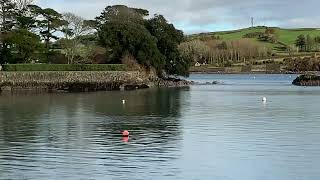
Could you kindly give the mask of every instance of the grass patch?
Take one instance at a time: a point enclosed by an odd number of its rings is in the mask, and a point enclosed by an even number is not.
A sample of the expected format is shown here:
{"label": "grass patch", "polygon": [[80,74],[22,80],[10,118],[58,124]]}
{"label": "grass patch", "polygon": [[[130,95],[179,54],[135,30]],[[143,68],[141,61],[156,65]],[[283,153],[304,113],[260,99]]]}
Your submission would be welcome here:
{"label": "grass patch", "polygon": [[[296,40],[298,36],[302,34],[305,35],[309,35],[312,37],[320,36],[320,29],[312,28],[305,28],[289,29],[285,29],[274,27],[273,27],[280,43],[272,43],[259,41],[257,38],[252,38],[253,41],[255,41],[260,44],[265,46],[270,47],[277,53],[280,53],[284,51],[283,48],[287,45],[294,45]],[[214,32],[206,33],[202,33],[201,36],[205,36],[205,35],[209,36],[213,34],[216,36],[218,36],[223,40],[227,41],[243,39],[243,36],[249,33],[261,32],[265,32],[266,28],[267,27],[255,27],[253,28],[246,28],[237,30],[227,31]],[[200,35],[195,34],[190,37],[196,38]]]}

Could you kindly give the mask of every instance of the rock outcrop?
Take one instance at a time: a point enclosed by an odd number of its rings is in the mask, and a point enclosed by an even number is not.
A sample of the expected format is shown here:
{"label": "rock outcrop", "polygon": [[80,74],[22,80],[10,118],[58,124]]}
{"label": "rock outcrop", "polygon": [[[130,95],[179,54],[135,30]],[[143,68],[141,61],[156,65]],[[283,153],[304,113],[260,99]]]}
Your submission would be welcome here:
{"label": "rock outcrop", "polygon": [[294,85],[301,86],[320,86],[320,77],[319,75],[309,74],[304,74],[306,75],[302,75],[298,77],[294,80],[292,84]]}
{"label": "rock outcrop", "polygon": [[100,91],[123,90],[130,90],[143,89],[153,87],[183,87],[193,85],[208,85],[215,84],[215,82],[211,83],[199,83],[182,79],[172,78],[158,78],[154,72],[150,71],[149,72],[143,71],[47,71],[15,72],[8,72],[2,71],[0,74],[0,91],[19,91],[30,90],[40,92],[79,92]]}

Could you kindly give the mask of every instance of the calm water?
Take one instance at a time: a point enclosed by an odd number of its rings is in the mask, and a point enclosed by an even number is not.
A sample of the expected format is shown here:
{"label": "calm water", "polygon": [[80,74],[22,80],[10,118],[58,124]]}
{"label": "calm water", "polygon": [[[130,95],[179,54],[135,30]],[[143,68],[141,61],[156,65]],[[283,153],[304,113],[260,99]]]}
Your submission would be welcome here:
{"label": "calm water", "polygon": [[[213,86],[196,86],[188,88],[177,88],[123,92],[106,92],[79,94],[50,94],[0,95],[0,179],[158,179],[186,179],[257,180],[315,180],[320,178],[320,88],[293,87],[290,82],[296,77],[291,75],[192,75],[191,79],[199,81],[209,81],[218,80],[221,84]],[[132,135],[129,140],[120,138],[120,131],[124,129],[130,130]],[[268,97],[267,103],[262,103],[261,98]],[[122,99],[126,99],[127,103],[123,106]]]}

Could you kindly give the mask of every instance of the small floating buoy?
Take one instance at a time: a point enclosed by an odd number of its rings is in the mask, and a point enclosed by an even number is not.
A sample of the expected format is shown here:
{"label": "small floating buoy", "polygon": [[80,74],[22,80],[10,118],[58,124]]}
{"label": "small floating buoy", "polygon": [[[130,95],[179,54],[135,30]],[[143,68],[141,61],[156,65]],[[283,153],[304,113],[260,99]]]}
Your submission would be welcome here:
{"label": "small floating buoy", "polygon": [[122,132],[122,136],[125,137],[129,137],[129,133],[130,135],[129,131],[125,130]]}
{"label": "small floating buoy", "polygon": [[129,136],[125,137],[122,137],[122,142],[127,143],[129,142]]}
{"label": "small floating buoy", "polygon": [[267,98],[265,97],[263,97],[262,100],[263,102],[267,102]]}
{"label": "small floating buoy", "polygon": [[122,100],[122,103],[125,104],[127,102],[124,100]]}

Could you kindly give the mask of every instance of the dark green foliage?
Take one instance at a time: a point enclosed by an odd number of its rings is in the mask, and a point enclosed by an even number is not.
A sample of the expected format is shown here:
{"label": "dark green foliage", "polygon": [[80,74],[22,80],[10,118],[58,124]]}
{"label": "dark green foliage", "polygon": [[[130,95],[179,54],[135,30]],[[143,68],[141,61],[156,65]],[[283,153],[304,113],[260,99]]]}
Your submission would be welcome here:
{"label": "dark green foliage", "polygon": [[12,52],[11,54],[11,49],[10,49],[5,46],[1,47],[0,48],[0,64],[5,64],[3,63],[11,62],[13,59]]}
{"label": "dark green foliage", "polygon": [[18,29],[20,30],[16,30],[12,31],[7,39],[7,43],[8,43],[13,46],[14,56],[15,54],[14,62],[20,63],[23,62],[27,62],[35,59],[36,57],[36,53],[42,52],[43,50],[43,46],[40,40],[40,37],[33,33],[32,33],[25,29]]}
{"label": "dark green foliage", "polygon": [[251,32],[246,34],[242,37],[245,38],[259,38],[265,35],[264,34],[263,32]]}
{"label": "dark green foliage", "polygon": [[47,8],[43,9],[38,6],[34,5],[30,5],[32,6],[29,6],[30,10],[33,14],[34,17],[40,16],[41,18],[36,21],[37,26],[40,30],[40,33],[43,38],[45,42],[46,48],[49,48],[49,43],[51,39],[55,39],[55,40],[59,39],[58,37],[53,34],[61,29],[62,31],[61,27],[67,24],[67,22],[63,20],[63,16],[59,13],[53,9],[49,8]]}
{"label": "dark green foliage", "polygon": [[314,49],[315,45],[315,41],[314,38],[313,38],[309,35],[307,35],[306,40],[306,51],[310,52]]}
{"label": "dark green foliage", "polygon": [[200,34],[198,38],[197,36],[198,39],[205,42],[205,41],[216,40],[220,40],[221,39],[220,36],[213,34],[209,36],[203,35]]}
{"label": "dark green foliage", "polygon": [[122,58],[127,55],[131,55],[136,59],[138,63],[147,67],[152,67],[156,69],[159,75],[161,75],[165,72],[174,75],[188,75],[188,71],[191,61],[188,59],[182,58],[178,50],[178,45],[183,41],[184,37],[182,31],[177,30],[173,25],[168,23],[164,17],[160,15],[156,15],[147,21],[143,18],[149,14],[147,10],[131,8],[124,6],[108,6],[96,20],[98,28],[99,43],[106,48],[112,63],[121,63]]}
{"label": "dark green foliage", "polygon": [[[81,24],[89,29],[84,33],[77,33],[85,31],[70,28],[79,24],[74,22],[82,18],[74,16],[66,16],[63,20],[63,15],[51,8],[42,8],[36,5],[30,5],[26,4],[22,7],[16,7],[13,0],[0,0],[0,17],[3,23],[0,35],[0,63],[25,63],[29,62],[54,63],[65,63],[65,58],[68,57],[67,63],[75,62],[83,64],[97,62],[92,60],[98,59],[104,63],[108,62],[116,64],[121,64],[128,56],[131,62],[137,63],[147,68],[154,68],[159,75],[180,75],[187,76],[192,59],[182,56],[177,46],[185,39],[182,31],[178,30],[161,15],[156,15],[152,18],[148,19],[149,14],[148,10],[128,7],[123,5],[107,6],[100,15],[94,20],[82,20]],[[59,66],[52,67],[51,65],[46,66],[40,65],[21,65],[13,67],[14,70],[51,70]],[[65,34],[65,39],[60,40],[57,32],[61,32]],[[64,66],[58,70],[74,70],[73,68],[69,69]]]}
{"label": "dark green foliage", "polygon": [[17,25],[19,29],[27,29],[29,30],[33,28],[36,28],[36,20],[32,17],[25,16],[20,14],[21,15],[17,16]]}
{"label": "dark green foliage", "polygon": [[93,45],[97,43],[98,41],[98,36],[95,34],[90,34],[88,35],[82,35],[78,37],[78,39],[81,44],[88,45]]}
{"label": "dark green foliage", "polygon": [[165,68],[164,70],[168,73],[173,75],[177,75],[188,76],[188,70],[191,63],[190,59],[182,58],[178,49],[178,45],[184,40],[183,32],[179,30],[175,29],[173,25],[168,23],[166,19],[161,15],[155,15],[154,17],[146,21],[146,27],[153,36],[157,38],[157,46],[159,50],[165,57]]}
{"label": "dark green foliage", "polygon": [[298,36],[295,42],[296,47],[298,47],[300,52],[319,52],[320,50],[320,36],[311,36],[310,34],[304,35],[302,34]]}
{"label": "dark green foliage", "polygon": [[1,32],[7,32],[11,30],[14,26],[16,21],[16,19],[15,19],[18,12],[18,11],[15,4],[12,0],[0,0],[0,14],[1,22],[0,20],[1,28]]}
{"label": "dark green foliage", "polygon": [[276,34],[275,33],[275,29],[271,28],[266,28],[265,32],[251,32],[244,35],[243,38],[256,38],[260,41],[268,42],[272,43],[276,43],[278,42],[278,38]]}
{"label": "dark green foliage", "polygon": [[82,64],[76,65],[77,64],[72,65],[62,64],[7,64],[3,65],[3,70],[6,71],[126,71],[127,69],[126,65],[118,64],[103,64],[105,65],[99,64],[94,64],[86,65]]}
{"label": "dark green foliage", "polygon": [[42,54],[41,60],[40,58],[39,61],[40,59],[39,63],[46,63],[50,62],[52,64],[68,64],[68,60],[66,56],[64,55],[66,54],[64,54],[59,51],[49,51],[48,54]]}
{"label": "dark green foliage", "polygon": [[303,35],[299,35],[296,40],[295,43],[295,44],[300,50],[301,51],[305,51],[306,49],[306,37]]}
{"label": "dark green foliage", "polygon": [[316,36],[314,39],[315,43],[320,43],[320,36]]}
{"label": "dark green foliage", "polygon": [[320,86],[320,76],[312,74],[305,74],[300,76],[299,76],[294,80],[292,84],[294,85],[301,86]]}
{"label": "dark green foliage", "polygon": [[144,20],[143,18],[149,15],[149,12],[146,10],[142,9],[130,8],[126,6],[122,5],[117,5],[113,6],[107,6],[101,14],[100,16],[96,17],[96,25],[99,26],[100,26],[108,22],[114,21],[121,22],[130,22],[143,24]]}
{"label": "dark green foliage", "polygon": [[147,67],[152,66],[159,70],[165,65],[163,56],[157,48],[156,39],[147,31],[143,25],[135,23],[127,22],[117,22],[115,21],[106,23],[102,26],[99,32],[99,37],[101,45],[107,48],[107,49],[110,54],[110,58],[112,63],[121,63],[121,59],[125,54],[127,52],[132,55],[137,59],[138,63],[147,66]]}
{"label": "dark green foliage", "polygon": [[258,40],[271,43],[277,43],[278,41],[278,39],[276,35],[274,34],[265,34],[261,36],[258,38]]}
{"label": "dark green foliage", "polygon": [[0,28],[1,26],[0,33],[0,63],[2,64],[8,62],[12,60],[12,55],[11,48],[7,42],[7,39],[8,35],[13,28],[16,22],[16,17],[18,12],[17,10],[14,2],[10,0],[0,0]]}

